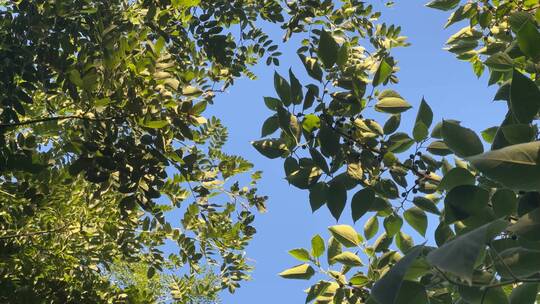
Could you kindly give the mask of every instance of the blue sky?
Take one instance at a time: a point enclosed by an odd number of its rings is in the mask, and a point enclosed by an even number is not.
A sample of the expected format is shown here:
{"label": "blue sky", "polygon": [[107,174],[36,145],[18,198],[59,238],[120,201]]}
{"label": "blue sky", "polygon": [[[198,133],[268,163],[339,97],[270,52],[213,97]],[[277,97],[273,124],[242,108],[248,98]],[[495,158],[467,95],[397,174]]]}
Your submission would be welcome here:
{"label": "blue sky", "polygon": [[[259,188],[261,192],[269,196],[268,213],[257,216],[256,225],[258,232],[248,249],[247,253],[256,269],[253,273],[253,280],[244,284],[234,295],[223,293],[222,303],[303,303],[305,298],[303,290],[309,286],[309,281],[283,280],[276,274],[298,263],[286,252],[292,248],[309,247],[311,236],[321,234],[325,240],[328,236],[326,227],[336,223],[325,206],[312,215],[308,199],[308,192],[289,186],[283,177],[282,160],[270,160],[258,154],[250,145],[250,141],[259,138],[262,121],[272,114],[264,105],[262,96],[275,96],[273,85],[273,68],[262,65],[254,68],[259,80],[241,79],[224,94],[220,95],[207,114],[218,115],[229,129],[230,137],[226,150],[231,153],[239,154],[253,162],[256,168],[264,172]],[[383,9],[383,20],[403,26],[402,35],[409,36],[410,47],[395,50],[394,54],[399,63],[401,70],[398,74],[401,83],[393,87],[412,104],[417,107],[423,95],[435,112],[435,122],[445,118],[455,118],[461,120],[462,124],[478,131],[499,124],[504,116],[507,105],[492,101],[496,88],[487,86],[487,78],[477,79],[468,63],[459,61],[451,54],[442,49],[449,36],[461,28],[463,24],[455,25],[446,31],[442,28],[449,14],[427,8],[423,0],[398,1],[394,7]],[[285,75],[289,67],[307,83],[303,68],[295,53],[297,45],[292,41],[282,47],[283,54],[278,72]],[[403,114],[401,128],[410,132],[416,113],[414,109]],[[339,223],[352,224],[349,203]],[[279,29],[268,27],[267,29],[274,40],[280,40],[282,34]],[[364,222],[370,216],[365,216],[353,226],[361,232]],[[424,240],[420,235],[413,231],[408,230],[418,244]],[[435,218],[430,218],[430,228],[435,225]]]}

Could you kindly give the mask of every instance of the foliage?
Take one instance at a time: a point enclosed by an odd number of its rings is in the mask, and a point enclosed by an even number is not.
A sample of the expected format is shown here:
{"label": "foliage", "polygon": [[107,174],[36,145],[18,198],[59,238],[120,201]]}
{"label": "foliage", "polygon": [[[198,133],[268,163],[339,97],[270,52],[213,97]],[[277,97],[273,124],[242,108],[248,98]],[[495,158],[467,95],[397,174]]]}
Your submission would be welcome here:
{"label": "foliage", "polygon": [[[478,77],[486,70],[490,73],[489,84],[500,86],[495,99],[508,102],[508,112],[500,126],[488,128],[480,135],[456,120],[446,120],[433,124],[434,113],[426,101],[422,100],[412,130],[400,130],[400,124],[412,106],[397,92],[386,86],[397,82],[397,62],[390,53],[393,48],[407,45],[397,26],[377,22],[378,15],[365,1],[342,1],[310,5],[296,2],[288,7],[294,21],[287,24],[287,32],[305,36],[298,50],[299,57],[312,81],[303,85],[290,70],[288,79],[276,73],[275,87],[278,97],[265,97],[266,105],[275,112],[273,128],[263,127],[263,136],[274,136],[254,142],[254,146],[265,156],[284,159],[285,176],[291,185],[308,191],[313,212],[325,205],[337,222],[346,207],[350,208],[355,222],[371,211],[374,215],[365,223],[363,239],[352,226],[338,225],[329,227],[331,235],[325,247],[319,235],[314,237],[311,250],[298,248],[289,253],[303,263],[279,274],[285,278],[302,279],[324,276],[307,290],[306,302],[330,303],[533,303],[538,297],[540,240],[538,236],[540,197],[538,183],[540,171],[537,127],[535,123],[540,109],[540,47],[540,13],[538,1],[477,1],[435,0],[426,5],[444,11],[453,11],[446,26],[464,21],[468,24],[447,40],[448,49],[460,59],[469,61]],[[437,217],[439,223],[432,237],[437,246],[414,245],[413,238],[402,231],[405,223],[424,237],[429,221]],[[388,120],[378,123],[375,111],[387,114]],[[380,218],[384,229],[374,242],[369,241],[378,233]],[[328,266],[320,259],[325,250]],[[491,151],[485,151],[486,144],[491,144]],[[351,191],[356,192],[347,204]],[[447,158],[454,155],[453,165]]]}
{"label": "foliage", "polygon": [[[216,94],[229,86],[241,75],[253,76],[248,67],[267,57],[270,63],[279,63],[272,42],[254,23],[260,19],[276,22],[283,19],[277,1],[209,1],[187,0],[155,1],[22,0],[1,2],[0,37],[0,100],[1,104],[0,123],[0,298],[2,302],[36,303],[40,302],[77,303],[117,302],[125,298],[132,302],[150,302],[153,294],[144,299],[136,288],[145,289],[144,285],[114,284],[108,275],[114,265],[141,264],[149,278],[174,272],[172,294],[177,303],[196,302],[195,296],[212,300],[222,288],[233,292],[249,275],[251,268],[246,259],[244,249],[254,234],[254,208],[264,212],[265,197],[258,195],[255,183],[261,173],[253,171],[251,184],[240,185],[238,175],[252,171],[253,166],[241,157],[222,153],[228,133],[217,118],[205,118],[203,113]],[[176,244],[169,252],[164,252],[164,244]],[[232,34],[232,28],[240,28],[238,37]],[[206,273],[216,279],[206,280]]]}

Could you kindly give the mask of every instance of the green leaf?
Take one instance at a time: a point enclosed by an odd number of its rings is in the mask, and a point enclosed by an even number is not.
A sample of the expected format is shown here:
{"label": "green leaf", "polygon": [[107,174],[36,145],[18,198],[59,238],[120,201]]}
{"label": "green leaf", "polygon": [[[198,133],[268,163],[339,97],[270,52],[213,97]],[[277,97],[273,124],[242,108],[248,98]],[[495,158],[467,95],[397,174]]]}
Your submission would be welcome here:
{"label": "green leaf", "polygon": [[333,259],[334,261],[342,264],[346,266],[352,267],[359,266],[363,266],[363,264],[361,260],[358,256],[351,252],[347,251],[346,251],[336,255]]}
{"label": "green leaf", "polygon": [[400,231],[396,236],[395,240],[396,244],[396,245],[401,252],[406,253],[414,246],[414,243],[412,237],[402,231]]}
{"label": "green leaf", "polygon": [[328,228],[333,237],[341,244],[346,247],[357,247],[360,243],[362,239],[360,235],[354,230],[354,228],[348,225],[335,225]]}
{"label": "green leaf", "polygon": [[487,177],[513,190],[536,191],[540,190],[540,166],[538,163],[540,146],[540,142],[532,142],[521,144],[508,146],[497,150],[490,151],[486,153],[468,158],[467,160],[479,171]]}
{"label": "green leaf", "polygon": [[264,97],[264,102],[268,109],[275,111],[277,111],[278,108],[282,106],[282,102],[279,99],[271,97]]}
{"label": "green leaf", "polygon": [[182,94],[186,96],[198,96],[202,94],[203,92],[202,90],[196,87],[191,86],[187,86],[182,89]]}
{"label": "green leaf", "polygon": [[280,276],[287,279],[296,279],[309,280],[315,273],[314,269],[308,264],[303,264],[296,266],[279,273]]}
{"label": "green leaf", "polygon": [[348,176],[355,180],[363,180],[363,171],[362,167],[360,163],[350,163],[348,164],[347,165],[347,172]]}
{"label": "green leaf", "polygon": [[377,216],[376,215],[371,217],[366,221],[366,222],[364,226],[364,235],[367,240],[368,240],[374,237],[378,231],[379,227],[379,224]]}
{"label": "green leaf", "polygon": [[325,250],[325,246],[324,241],[320,235],[316,235],[312,238],[311,242],[312,250],[311,248],[311,253],[314,257],[318,258],[319,257],[323,254]]}
{"label": "green leaf", "polygon": [[434,155],[445,156],[453,153],[448,147],[444,141],[438,141],[438,140],[432,142],[428,145],[427,150]]}
{"label": "green leaf", "polygon": [[508,54],[501,52],[499,52],[489,57],[485,62],[485,64],[493,70],[496,71],[504,71],[502,72],[508,71],[513,69],[513,60]]}
{"label": "green leaf", "polygon": [[423,210],[434,214],[440,215],[440,212],[433,201],[432,200],[425,197],[414,197],[413,200],[413,204]]}
{"label": "green leaf", "polygon": [[522,52],[526,55],[534,60],[538,60],[540,57],[540,32],[539,32],[532,15],[526,12],[521,11],[513,14],[509,19],[512,29],[516,34],[519,47]]}
{"label": "green leaf", "polygon": [[314,130],[320,128],[321,124],[320,119],[317,115],[311,114],[307,114],[309,115],[305,115],[302,124],[302,126],[305,131],[310,133]]}
{"label": "green leaf", "polygon": [[534,304],[538,293],[538,283],[523,283],[518,286],[513,288],[512,292],[509,298],[511,304]]}
{"label": "green leaf", "polygon": [[169,125],[169,122],[166,120],[158,120],[154,121],[145,121],[143,124],[145,127],[155,129],[160,129],[165,127]]}
{"label": "green leaf", "polygon": [[289,183],[300,189],[308,189],[317,182],[323,172],[317,167],[301,167],[300,169],[293,172],[286,177]]}
{"label": "green leaf", "polygon": [[265,137],[272,134],[279,129],[279,120],[277,116],[278,115],[274,115],[265,120],[263,124],[261,132],[261,137]]}
{"label": "green leaf", "polygon": [[422,99],[416,119],[415,124],[413,130],[413,137],[417,143],[427,138],[429,131],[429,127],[431,126],[433,119],[433,113],[430,107],[427,103],[423,97]]}
{"label": "green leaf", "polygon": [[379,280],[375,283],[371,291],[371,296],[380,304],[395,304],[404,281],[405,276],[410,267],[423,250],[423,246],[417,246],[411,250],[400,260]]}
{"label": "green leaf", "polygon": [[305,303],[308,303],[314,300],[325,293],[327,289],[331,286],[331,283],[326,281],[319,281],[318,283],[310,287],[308,294],[306,298]]}
{"label": "green leaf", "polygon": [[401,115],[397,114],[396,115],[389,116],[391,117],[385,122],[383,129],[385,135],[388,135],[394,133],[399,127],[401,120]]}
{"label": "green leaf", "polygon": [[444,120],[442,123],[442,136],[444,141],[449,148],[458,156],[462,157],[466,157],[483,153],[484,149],[482,143],[478,137],[475,132],[470,129],[462,127],[457,123],[452,121]]}
{"label": "green leaf", "polygon": [[498,189],[493,195],[491,199],[493,209],[497,218],[513,215],[516,213],[518,200],[514,192],[510,190],[506,189]]}
{"label": "green leaf", "polygon": [[323,155],[317,150],[313,148],[309,148],[310,154],[314,162],[321,170],[327,174],[330,174],[330,170],[326,161]]}
{"label": "green leaf", "polygon": [[442,222],[440,222],[435,231],[435,240],[437,245],[440,246],[445,243],[449,240],[453,238],[455,235],[454,233],[446,223]]}
{"label": "green leaf", "polygon": [[338,45],[330,33],[325,30],[322,30],[320,35],[318,48],[317,50],[317,54],[326,68],[330,68],[336,63],[339,49]]}
{"label": "green leaf", "polygon": [[508,231],[512,232],[519,236],[532,241],[540,241],[540,234],[537,232],[540,231],[540,208],[537,208],[520,217],[519,220],[508,228]]}
{"label": "green leaf", "polygon": [[331,182],[329,185],[327,200],[327,206],[331,213],[334,218],[338,221],[345,207],[347,198],[347,192],[345,187],[342,183],[336,182]]}
{"label": "green leaf", "polygon": [[426,214],[420,208],[416,207],[412,207],[404,212],[403,216],[409,225],[419,233],[423,236],[425,236],[426,231],[428,222]]}
{"label": "green leaf", "polygon": [[510,125],[501,126],[500,128],[506,140],[511,144],[517,144],[526,143],[532,141],[536,138],[536,127],[532,127],[531,125],[527,124],[512,124]]}
{"label": "green leaf", "polygon": [[364,188],[355,193],[351,201],[352,218],[354,222],[360,219],[365,213],[369,211],[375,199],[375,191],[370,188]]}
{"label": "green leaf", "polygon": [[349,53],[350,53],[349,49],[349,45],[348,43],[344,43],[340,48],[338,52],[337,59],[337,64],[341,69],[345,68],[349,58]]}
{"label": "green leaf", "polygon": [[280,75],[276,72],[274,74],[274,86],[277,93],[282,102],[285,106],[289,106],[291,103],[291,88],[289,84],[286,79],[285,79]]}
{"label": "green leaf", "polygon": [[403,282],[396,300],[394,304],[427,304],[431,302],[428,299],[427,293],[425,287],[421,284],[417,282],[409,281],[403,281]]}
{"label": "green leaf", "polygon": [[460,167],[456,167],[447,172],[439,184],[439,189],[448,191],[457,186],[464,185],[475,185],[475,178],[473,174],[468,170]]}
{"label": "green leaf", "polygon": [[272,159],[286,156],[289,152],[289,150],[283,139],[267,139],[263,140],[255,141],[251,142],[252,146],[260,153],[267,157]]}
{"label": "green leaf", "polygon": [[460,0],[434,0],[425,5],[431,8],[447,11],[455,8],[460,2]]}
{"label": "green leaf", "polygon": [[482,213],[488,204],[489,198],[489,194],[487,190],[473,185],[461,185],[451,189],[445,198],[445,220],[447,223],[451,223],[457,220],[462,220],[474,215]]}
{"label": "green leaf", "polygon": [[482,138],[488,143],[492,144],[494,140],[497,132],[499,128],[498,126],[494,126],[484,130],[481,133]]}
{"label": "green leaf", "polygon": [[540,263],[538,262],[540,259],[540,250],[532,250],[520,247],[516,247],[507,249],[499,253],[500,259],[495,260],[495,267],[500,275],[504,278],[512,279],[513,275],[520,277],[525,278],[540,272]]}
{"label": "green leaf", "polygon": [[327,259],[327,261],[329,265],[333,265],[334,263],[333,258],[337,255],[342,252],[341,244],[338,240],[333,237],[331,237],[328,242]]}
{"label": "green leaf", "polygon": [[305,249],[301,248],[296,248],[298,249],[293,249],[289,251],[289,254],[293,257],[301,261],[306,262],[310,261],[311,259],[309,252]]}
{"label": "green leaf", "polygon": [[291,102],[296,105],[301,104],[303,100],[303,97],[302,86],[299,81],[294,74],[292,70],[293,69],[289,69],[289,75],[291,88],[290,89],[291,98]]}
{"label": "green leaf", "polygon": [[531,122],[538,112],[540,108],[540,91],[533,81],[516,70],[514,69],[510,89],[510,101],[509,103],[511,111],[519,122],[527,124]]}
{"label": "green leaf", "polygon": [[403,224],[403,220],[398,216],[393,214],[385,218],[383,224],[387,235],[391,237],[395,235],[395,234],[399,232]]}
{"label": "green leaf", "polygon": [[476,286],[470,287],[462,285],[458,287],[459,294],[462,296],[460,297],[468,303],[489,304],[508,304],[508,300],[506,295],[501,287],[494,287],[483,290]]}
{"label": "green leaf", "polygon": [[323,72],[316,58],[308,57],[302,54],[298,54],[309,76],[319,81],[322,81]]}
{"label": "green leaf", "polygon": [[313,212],[314,212],[320,208],[321,206],[325,204],[327,200],[328,190],[328,186],[327,184],[323,182],[319,182],[313,186],[309,189],[309,199],[312,211]]}
{"label": "green leaf", "polygon": [[397,92],[390,90],[386,90],[381,93],[378,97],[378,101],[375,105],[375,110],[386,113],[395,114],[401,113],[413,107],[401,97]]}
{"label": "green leaf", "polygon": [[340,138],[338,133],[337,133],[329,126],[325,123],[321,123],[321,128],[318,134],[319,144],[320,144],[322,153],[327,156],[332,156],[336,155],[340,148],[339,142]]}
{"label": "green leaf", "polygon": [[355,254],[349,251],[344,251],[334,257],[334,262],[340,263],[346,266],[352,267],[365,265],[364,264],[360,258]]}
{"label": "green leaf", "polygon": [[379,64],[378,68],[374,76],[372,84],[374,86],[378,86],[378,85],[386,82],[388,78],[392,73],[393,69],[391,65],[385,60],[387,59],[383,59]]}
{"label": "green leaf", "polygon": [[414,140],[409,137],[406,133],[399,132],[394,134],[393,134],[389,137],[388,142],[388,151],[395,153],[399,153],[404,152],[410,148],[414,143]]}
{"label": "green leaf", "polygon": [[473,230],[465,234],[459,236],[452,240],[447,242],[440,247],[430,252],[426,257],[428,262],[433,266],[457,276],[466,281],[472,284],[472,276],[475,263],[481,251],[486,247],[486,243],[506,228],[508,224],[505,220],[496,220]]}

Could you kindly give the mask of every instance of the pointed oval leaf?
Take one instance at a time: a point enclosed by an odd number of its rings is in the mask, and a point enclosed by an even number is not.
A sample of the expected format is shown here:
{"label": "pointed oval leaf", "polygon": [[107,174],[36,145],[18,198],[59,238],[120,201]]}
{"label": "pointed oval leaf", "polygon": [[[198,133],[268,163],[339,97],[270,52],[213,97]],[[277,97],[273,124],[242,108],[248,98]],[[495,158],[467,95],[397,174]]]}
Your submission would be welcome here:
{"label": "pointed oval leaf", "polygon": [[341,244],[346,247],[355,247],[359,245],[361,241],[361,237],[354,229],[354,228],[348,225],[335,225],[328,228],[333,237]]}
{"label": "pointed oval leaf", "polygon": [[442,124],[442,136],[444,141],[451,150],[458,156],[462,157],[466,157],[475,155],[483,153],[484,150],[483,145],[476,133],[470,129],[461,126],[457,123],[451,121],[445,120]]}

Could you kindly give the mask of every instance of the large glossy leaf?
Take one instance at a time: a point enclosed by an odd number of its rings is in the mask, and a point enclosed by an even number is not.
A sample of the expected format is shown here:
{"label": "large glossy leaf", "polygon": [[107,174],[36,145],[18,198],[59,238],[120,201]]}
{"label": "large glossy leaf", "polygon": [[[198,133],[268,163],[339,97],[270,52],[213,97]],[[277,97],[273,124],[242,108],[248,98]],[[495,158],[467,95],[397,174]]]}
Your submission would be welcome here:
{"label": "large glossy leaf", "polygon": [[524,283],[514,288],[511,293],[509,298],[510,300],[510,304],[534,304],[538,293],[538,283]]}
{"label": "large glossy leaf", "polygon": [[365,213],[369,211],[375,199],[375,191],[370,188],[365,188],[358,191],[353,197],[351,201],[351,205],[352,215],[353,221],[355,222],[362,217]]}
{"label": "large glossy leaf", "polygon": [[330,126],[325,123],[321,123],[321,128],[318,134],[319,143],[320,143],[322,153],[327,156],[334,156],[338,152],[340,147],[339,142],[340,138],[339,134],[334,131]]}
{"label": "large glossy leaf", "polygon": [[457,276],[471,283],[472,279],[474,265],[480,253],[485,247],[487,242],[506,228],[508,224],[505,220],[496,220],[457,237],[451,241],[447,242],[440,247],[430,252],[427,256],[427,261],[433,266]]}
{"label": "large glossy leaf", "polygon": [[333,181],[329,185],[327,196],[327,206],[330,211],[332,215],[337,221],[340,217],[345,207],[347,198],[347,192],[345,187],[341,182]]}
{"label": "large glossy leaf", "polygon": [[389,236],[393,236],[399,232],[403,224],[403,220],[398,215],[394,214],[392,214],[384,219],[383,224],[384,227],[387,235]]}
{"label": "large glossy leaf", "polygon": [[500,259],[495,260],[495,267],[500,275],[505,278],[510,279],[514,276],[525,278],[537,273],[540,272],[540,250],[533,250],[520,247],[507,249],[499,253]]}
{"label": "large glossy leaf", "polygon": [[426,6],[437,9],[441,10],[446,11],[450,10],[454,8],[459,4],[460,0],[434,0],[426,4]]}
{"label": "large glossy leaf", "polygon": [[421,284],[417,282],[409,281],[403,281],[395,303],[396,304],[428,304],[430,303],[425,287]]}
{"label": "large glossy leaf", "polygon": [[447,145],[457,156],[464,157],[480,154],[484,151],[482,143],[476,133],[470,129],[461,126],[456,122],[444,120],[446,121],[443,121],[441,131],[444,141]]}
{"label": "large glossy leaf", "polygon": [[323,172],[317,167],[303,167],[293,172],[286,177],[287,181],[294,186],[301,189],[308,189],[317,182]]}
{"label": "large glossy leaf", "polygon": [[413,130],[413,137],[418,143],[428,137],[429,131],[429,127],[431,126],[433,119],[433,113],[430,107],[427,103],[423,97],[418,111],[418,112]]}
{"label": "large glossy leaf", "polygon": [[471,216],[477,215],[483,211],[485,207],[487,207],[489,199],[489,194],[487,190],[473,185],[462,185],[454,188],[449,192],[445,198],[445,220],[448,224],[459,220],[463,220]]}
{"label": "large glossy leaf", "polygon": [[519,218],[517,222],[509,227],[508,230],[520,236],[533,241],[540,241],[540,208],[537,208]]}
{"label": "large glossy leaf", "polygon": [[317,258],[321,256],[324,252],[325,250],[325,246],[324,241],[320,235],[316,235],[312,238],[311,243],[311,248],[312,246],[311,253],[312,255]]}
{"label": "large glossy leaf", "polygon": [[315,273],[314,269],[308,264],[303,264],[296,266],[283,271],[283,272],[279,273],[280,276],[287,279],[296,279],[309,280]]}
{"label": "large glossy leaf", "polygon": [[329,265],[333,265],[335,263],[333,260],[334,257],[342,252],[342,246],[340,242],[335,238],[331,237],[328,242],[327,259],[327,261]]}
{"label": "large glossy leaf", "polygon": [[328,190],[328,186],[325,182],[320,182],[310,187],[309,192],[309,199],[312,212],[314,212],[324,205],[327,201]]}
{"label": "large glossy leaf", "polygon": [[364,234],[365,238],[369,240],[370,239],[374,237],[378,231],[379,227],[379,224],[377,216],[371,216],[366,222],[364,226]]}
{"label": "large glossy leaf", "polygon": [[492,196],[491,201],[494,212],[497,217],[501,217],[513,215],[517,210],[517,202],[518,202],[515,192],[508,189],[498,189]]}
{"label": "large glossy leaf", "polygon": [[424,211],[417,207],[413,207],[403,212],[403,216],[408,224],[419,233],[423,236],[425,236],[426,231],[428,224],[428,220],[426,215]]}
{"label": "large glossy leaf", "polygon": [[521,123],[530,123],[537,113],[540,108],[540,91],[537,86],[533,81],[516,70],[514,70],[510,90],[510,108],[516,119]]}
{"label": "large glossy leaf", "polygon": [[439,189],[446,190],[448,191],[457,186],[464,185],[473,185],[475,182],[475,178],[469,170],[460,167],[456,167],[447,172],[444,176],[439,185]]}
{"label": "large glossy leaf", "polygon": [[311,261],[310,260],[310,254],[306,249],[302,248],[297,248],[289,251],[289,253],[290,255],[298,260],[305,262]]}
{"label": "large glossy leaf", "polygon": [[358,266],[362,266],[363,264],[360,258],[355,254],[349,251],[344,251],[333,258],[334,261],[342,264],[346,266],[353,267]]}
{"label": "large glossy leaf", "polygon": [[288,155],[289,150],[285,142],[281,139],[268,139],[264,140],[255,141],[251,142],[255,149],[265,156],[272,159]]}
{"label": "large glossy leaf", "polygon": [[528,143],[513,145],[497,150],[492,151],[479,155],[468,158],[472,165],[484,175],[491,179],[500,183],[513,190],[526,190],[531,191],[540,190],[540,171],[539,158],[540,142],[531,142]]}
{"label": "large glossy leaf", "polygon": [[397,299],[406,274],[413,263],[422,252],[424,247],[418,246],[410,250],[410,252],[400,260],[379,280],[375,283],[371,291],[371,296],[380,304],[395,304]]}
{"label": "large glossy leaf", "polygon": [[291,88],[289,82],[276,72],[274,74],[274,86],[277,93],[279,97],[285,106],[287,106],[291,104]]}
{"label": "large glossy leaf", "polygon": [[358,233],[354,229],[354,228],[348,225],[335,225],[328,228],[333,237],[341,244],[346,247],[355,247],[359,245],[362,239]]}
{"label": "large glossy leaf", "polygon": [[322,30],[320,35],[318,48],[317,53],[318,57],[319,57],[326,68],[330,68],[336,63],[339,49],[339,46],[335,40],[330,33],[325,30]]}
{"label": "large glossy leaf", "polygon": [[439,215],[441,213],[440,212],[436,205],[434,201],[426,197],[414,197],[413,200],[413,204],[419,208],[425,211],[435,214]]}
{"label": "large glossy leaf", "polygon": [[526,12],[518,12],[510,16],[509,21],[511,25],[512,29],[516,34],[519,47],[522,52],[526,55],[534,60],[538,60],[540,57],[540,33],[532,15]]}
{"label": "large glossy leaf", "polygon": [[302,54],[298,54],[309,76],[319,81],[323,80],[322,79],[323,72],[316,58],[308,57]]}
{"label": "large glossy leaf", "polygon": [[382,92],[378,97],[379,101],[375,105],[375,109],[382,112],[393,114],[397,114],[405,111],[411,108],[412,106],[400,96],[397,92],[391,90],[387,90]]}

